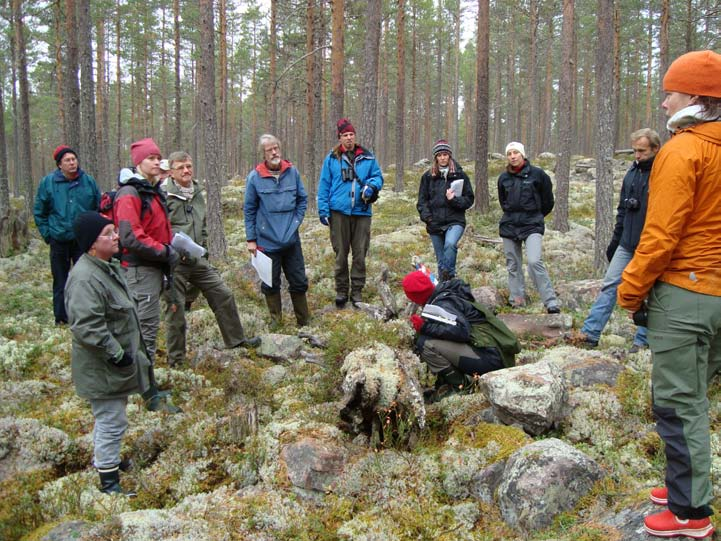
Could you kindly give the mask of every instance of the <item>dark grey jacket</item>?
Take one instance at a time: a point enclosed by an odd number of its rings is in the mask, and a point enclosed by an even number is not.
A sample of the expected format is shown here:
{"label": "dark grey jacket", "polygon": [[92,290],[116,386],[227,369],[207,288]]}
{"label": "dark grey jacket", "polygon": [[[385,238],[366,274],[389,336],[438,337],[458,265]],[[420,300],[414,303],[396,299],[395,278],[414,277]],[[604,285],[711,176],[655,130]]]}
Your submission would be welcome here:
{"label": "dark grey jacket", "polygon": [[617,213],[615,226],[610,245],[614,247],[620,245],[630,252],[634,252],[639,242],[644,225],[647,211],[648,195],[648,182],[654,159],[654,157],[642,162],[634,161],[623,180]]}
{"label": "dark grey jacket", "polygon": [[512,172],[509,168],[498,177],[498,194],[500,204],[504,212],[499,225],[499,233],[501,237],[512,239],[517,241],[524,240],[530,235],[534,233],[544,234],[545,228],[544,217],[552,211],[554,204],[551,179],[541,168],[533,166],[526,160],[523,168],[518,172]]}

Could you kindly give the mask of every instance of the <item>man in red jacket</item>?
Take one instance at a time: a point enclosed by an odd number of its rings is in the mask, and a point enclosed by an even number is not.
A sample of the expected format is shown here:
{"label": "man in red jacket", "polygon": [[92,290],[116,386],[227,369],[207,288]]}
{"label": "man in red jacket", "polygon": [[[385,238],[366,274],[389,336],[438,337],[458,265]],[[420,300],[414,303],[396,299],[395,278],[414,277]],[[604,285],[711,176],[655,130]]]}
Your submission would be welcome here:
{"label": "man in red jacket", "polygon": [[136,167],[136,174],[121,174],[121,186],[117,192],[114,203],[114,216],[123,249],[121,260],[128,286],[136,299],[141,331],[151,363],[151,387],[143,396],[150,411],[163,410],[174,413],[180,410],[161,399],[152,372],[155,359],[157,336],[160,323],[160,301],[165,275],[169,277],[172,270],[181,258],[171,245],[172,233],[166,210],[164,191],[160,190],[159,180],[161,153],[156,143],[150,137],[132,143],[130,151],[133,163]]}

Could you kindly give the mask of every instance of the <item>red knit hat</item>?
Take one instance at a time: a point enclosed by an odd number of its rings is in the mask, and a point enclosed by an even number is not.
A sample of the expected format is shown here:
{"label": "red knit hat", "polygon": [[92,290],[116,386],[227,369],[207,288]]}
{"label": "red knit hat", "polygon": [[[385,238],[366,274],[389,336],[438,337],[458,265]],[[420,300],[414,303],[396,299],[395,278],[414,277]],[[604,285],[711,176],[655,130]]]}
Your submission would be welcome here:
{"label": "red knit hat", "polygon": [[403,289],[408,299],[417,304],[422,305],[426,303],[435,289],[435,287],[427,274],[420,271],[414,271],[405,276],[402,282]]}
{"label": "red knit hat", "polygon": [[132,143],[130,149],[131,158],[134,165],[139,165],[143,160],[152,155],[157,155],[160,159],[162,156],[161,152],[158,146],[152,138],[146,138]]}
{"label": "red knit hat", "polygon": [[66,154],[71,153],[77,157],[77,153],[70,147],[66,145],[60,145],[53,151],[53,158],[58,166],[59,166],[62,159]]}
{"label": "red knit hat", "polygon": [[337,132],[339,139],[342,134],[346,133],[351,132],[355,134],[356,130],[351,123],[347,118],[343,118],[338,121],[337,126]]}
{"label": "red knit hat", "polygon": [[721,98],[721,55],[710,50],[689,52],[677,58],[670,66],[663,79],[663,89],[667,92],[679,92],[685,94]]}

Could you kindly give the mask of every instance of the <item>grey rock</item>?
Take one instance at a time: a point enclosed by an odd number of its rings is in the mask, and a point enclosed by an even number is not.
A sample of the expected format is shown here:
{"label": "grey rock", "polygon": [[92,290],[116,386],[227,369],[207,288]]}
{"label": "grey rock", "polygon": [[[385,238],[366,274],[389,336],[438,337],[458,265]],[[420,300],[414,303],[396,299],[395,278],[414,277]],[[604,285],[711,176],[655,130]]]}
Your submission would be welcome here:
{"label": "grey rock", "polygon": [[576,173],[585,173],[591,168],[596,168],[596,160],[593,158],[582,158],[577,161],[574,165],[574,169]]}
{"label": "grey rock", "polygon": [[62,523],[55,527],[39,540],[42,541],[71,541],[80,540],[86,532],[87,532],[92,528],[91,524],[84,521],[76,520]]}
{"label": "grey rock", "polygon": [[565,390],[563,379],[552,364],[545,362],[541,362],[533,364],[520,366],[487,373],[480,378],[480,387],[492,406],[494,415],[505,424],[510,425],[518,423],[531,435],[540,435],[550,429],[561,419]]}
{"label": "grey rock", "polygon": [[593,303],[599,294],[603,280],[601,279],[588,279],[578,281],[561,283],[557,284],[556,287],[558,298],[563,306],[568,309],[573,310],[585,309]]}
{"label": "grey rock", "polygon": [[557,159],[556,155],[554,153],[545,151],[547,152],[545,152],[540,153],[537,157],[537,159],[544,159],[553,160]]}
{"label": "grey rock", "polygon": [[505,156],[503,154],[495,152],[489,154],[489,158],[491,159],[498,160],[505,160]]}
{"label": "grey rock", "polygon": [[296,336],[279,334],[263,334],[261,346],[257,350],[258,354],[272,359],[278,361],[286,361],[298,358],[303,347],[303,343],[302,339]]}
{"label": "grey rock", "polygon": [[334,487],[340,474],[342,474],[346,459],[345,449],[333,443],[310,438],[304,438],[296,442],[284,446],[281,452],[281,457],[285,463],[290,482],[298,488],[323,492]]}
{"label": "grey rock", "polygon": [[[624,509],[619,512],[613,511],[609,511],[603,514],[594,521],[599,524],[613,528],[613,534],[617,534],[612,538],[620,541],[646,541],[657,540],[658,538],[650,535],[645,532],[643,520],[645,516],[658,512],[663,509],[650,502],[645,502],[640,504]],[[686,537],[681,537],[677,539],[690,539]]]}
{"label": "grey rock", "polygon": [[431,161],[426,158],[424,158],[414,163],[413,167],[418,168],[418,169],[428,167],[431,165]]}
{"label": "grey rock", "polygon": [[592,180],[596,179],[597,175],[597,169],[594,167],[592,167],[587,169],[585,174],[588,180]]}
{"label": "grey rock", "polygon": [[472,481],[470,491],[472,496],[485,503],[493,503],[495,493],[502,480],[503,473],[505,469],[506,461],[499,461],[479,471]]}
{"label": "grey rock", "polygon": [[500,307],[504,303],[504,299],[498,290],[498,289],[492,286],[480,286],[472,289],[472,293],[477,302],[483,305],[492,308]]}
{"label": "grey rock", "polygon": [[561,369],[567,388],[578,388],[602,385],[615,386],[618,377],[624,368],[620,363],[602,352],[585,350],[567,346],[552,350],[553,362]]}
{"label": "grey rock", "polygon": [[69,541],[80,540],[88,531],[92,529],[92,524],[81,520],[74,520],[59,524],[53,528],[40,539],[40,541]]}
{"label": "grey rock", "polygon": [[558,339],[562,338],[572,327],[572,316],[566,313],[554,314],[534,314],[512,313],[505,313],[498,316],[518,337],[540,337]]}
{"label": "grey rock", "polygon": [[603,477],[603,473],[598,464],[586,455],[556,437],[532,443],[518,450],[510,456],[503,472],[503,478],[497,490],[497,497],[503,518],[510,525],[528,531],[536,531],[550,526],[557,514],[574,508],[580,499],[590,491],[594,483]]}
{"label": "grey rock", "polygon": [[287,374],[287,370],[284,366],[280,365],[273,365],[263,372],[262,378],[264,382],[270,386],[274,387],[280,384],[285,378]]}

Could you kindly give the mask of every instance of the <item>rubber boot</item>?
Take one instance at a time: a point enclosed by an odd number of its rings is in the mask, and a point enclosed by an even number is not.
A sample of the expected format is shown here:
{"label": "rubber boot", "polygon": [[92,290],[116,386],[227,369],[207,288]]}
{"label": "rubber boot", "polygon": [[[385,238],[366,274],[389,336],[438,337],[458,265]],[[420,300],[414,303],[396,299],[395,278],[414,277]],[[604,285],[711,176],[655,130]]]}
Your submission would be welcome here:
{"label": "rubber boot", "polygon": [[98,469],[98,473],[100,478],[101,488],[100,487],[101,492],[108,494],[116,494],[128,497],[135,497],[137,493],[130,491],[124,491],[121,487],[119,477],[119,467],[115,466],[114,468],[106,469]]}
{"label": "rubber boot", "polygon": [[282,323],[282,299],[280,293],[275,293],[271,294],[265,294],[266,301],[269,311],[271,318],[271,326],[275,328],[279,327]]}
{"label": "rubber boot", "polygon": [[291,292],[290,294],[298,326],[301,327],[308,325],[310,319],[310,315],[307,300],[306,292],[298,293],[300,292]]}
{"label": "rubber boot", "polygon": [[162,411],[170,414],[174,414],[182,412],[180,408],[172,404],[168,392],[159,392],[154,380],[150,388],[141,395],[145,402],[146,410],[155,412]]}

